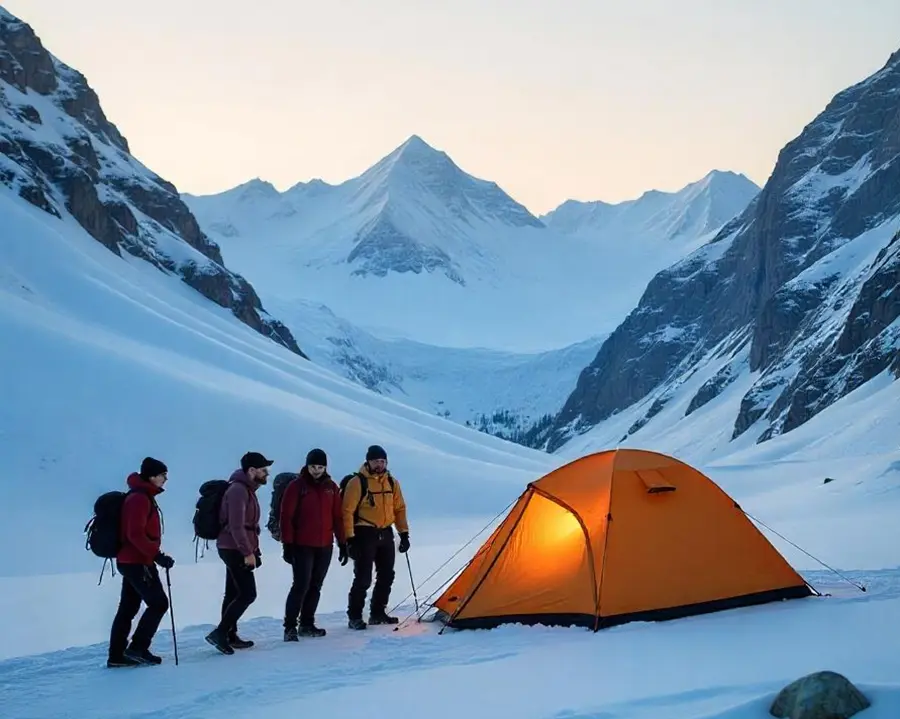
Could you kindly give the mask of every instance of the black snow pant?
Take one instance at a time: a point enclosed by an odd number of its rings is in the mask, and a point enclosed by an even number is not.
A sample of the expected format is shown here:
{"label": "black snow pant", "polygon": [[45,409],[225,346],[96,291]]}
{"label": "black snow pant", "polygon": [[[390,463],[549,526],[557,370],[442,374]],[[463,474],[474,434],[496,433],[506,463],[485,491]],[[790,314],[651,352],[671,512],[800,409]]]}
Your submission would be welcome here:
{"label": "black snow pant", "polygon": [[228,549],[219,549],[218,553],[226,567],[225,590],[222,606],[220,623],[217,628],[226,637],[233,638],[236,634],[238,621],[257,597],[257,591],[254,570],[245,565],[241,551]]}
{"label": "black snow pant", "polygon": [[297,627],[298,617],[300,626],[313,626],[323,584],[328,571],[333,553],[333,546],[321,547],[300,546],[294,545],[292,567],[293,581],[286,600],[284,625],[285,629]]}
{"label": "black snow pant", "polygon": [[376,575],[375,584],[371,598],[370,615],[379,615],[385,613],[394,579],[395,551],[393,528],[389,527],[384,529],[356,525],[354,541],[354,577],[348,598],[348,618],[361,620],[367,592],[372,583],[373,567]]}
{"label": "black snow pant", "polygon": [[111,627],[109,649],[109,658],[120,659],[126,649],[133,621],[139,610],[142,602],[147,605],[139,621],[131,640],[132,647],[137,650],[149,650],[150,645],[162,619],[169,608],[169,602],[162,585],[157,567],[153,565],[131,564],[117,563],[117,567],[122,577],[122,586],[118,608]]}

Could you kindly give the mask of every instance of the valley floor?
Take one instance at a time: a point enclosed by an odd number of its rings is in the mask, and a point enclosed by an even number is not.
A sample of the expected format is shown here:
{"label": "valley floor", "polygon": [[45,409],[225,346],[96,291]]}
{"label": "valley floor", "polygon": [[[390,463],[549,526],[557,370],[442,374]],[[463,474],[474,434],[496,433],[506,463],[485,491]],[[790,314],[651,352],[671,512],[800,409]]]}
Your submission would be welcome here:
{"label": "valley floor", "polygon": [[145,719],[247,717],[426,717],[430,719],[509,716],[543,719],[604,719],[614,717],[725,717],[743,719],[766,717],[771,700],[784,685],[806,673],[826,669],[842,672],[870,698],[873,706],[863,714],[868,719],[897,716],[900,705],[900,569],[850,573],[869,589],[865,594],[827,572],[805,572],[806,579],[827,595],[661,623],[637,623],[593,633],[578,629],[509,627],[486,631],[438,633],[440,625],[412,620],[396,631],[386,626],[352,633],[339,612],[320,617],[328,637],[289,645],[282,643],[280,620],[260,617],[243,623],[242,633],[258,645],[231,657],[220,656],[202,640],[208,625],[186,627],[178,634],[179,666],[174,665],[170,631],[161,629],[153,647],[165,657],[161,667],[115,670],[105,669],[105,643],[0,661],[0,703],[5,717],[131,717]]}

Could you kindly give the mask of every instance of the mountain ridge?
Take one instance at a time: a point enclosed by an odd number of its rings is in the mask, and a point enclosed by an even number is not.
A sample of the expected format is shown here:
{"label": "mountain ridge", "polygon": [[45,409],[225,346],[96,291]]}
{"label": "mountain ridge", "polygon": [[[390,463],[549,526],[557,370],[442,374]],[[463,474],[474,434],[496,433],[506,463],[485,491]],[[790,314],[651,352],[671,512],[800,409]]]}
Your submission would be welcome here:
{"label": "mountain ridge", "polygon": [[[732,441],[755,426],[759,443],[791,430],[886,369],[896,366],[898,297],[895,257],[900,204],[900,51],[877,72],[842,91],[780,151],[775,169],[759,195],[709,242],[653,277],[636,307],[606,340],[594,361],[582,371],[577,387],[550,428],[531,440],[552,452],[619,412],[647,401],[651,405],[625,436],[636,434],[660,412],[679,387],[698,369],[725,355],[733,359],[699,392],[685,416],[716,397],[739,377],[753,377],[734,419]],[[871,318],[878,318],[878,330],[872,336]]]}
{"label": "mountain ridge", "polygon": [[5,10],[0,16],[0,181],[25,200],[58,219],[68,213],[97,241],[119,257],[123,252],[148,261],[163,272],[172,273],[208,299],[225,308],[250,327],[305,358],[287,327],[266,313],[253,286],[246,279],[225,267],[219,246],[206,235],[180,197],[174,185],[153,172],[131,155],[126,138],[105,115],[98,97],[83,74],[63,62],[45,48],[31,26]]}

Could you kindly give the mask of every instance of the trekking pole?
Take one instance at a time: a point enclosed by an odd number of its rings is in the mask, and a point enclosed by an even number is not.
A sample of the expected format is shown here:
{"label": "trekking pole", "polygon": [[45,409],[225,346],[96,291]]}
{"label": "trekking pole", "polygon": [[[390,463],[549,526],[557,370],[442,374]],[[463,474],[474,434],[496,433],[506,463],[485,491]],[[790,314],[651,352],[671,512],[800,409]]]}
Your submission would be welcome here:
{"label": "trekking pole", "polygon": [[178,659],[177,640],[175,627],[174,612],[172,601],[172,593],[169,568],[166,568],[166,577],[169,599],[169,610],[172,629],[173,642],[175,659],[175,665],[177,666],[179,662]]}
{"label": "trekking pole", "polygon": [[414,582],[408,553],[405,553],[409,574],[411,586],[415,604],[416,612],[420,611],[419,610],[419,605],[416,592],[416,588]]}

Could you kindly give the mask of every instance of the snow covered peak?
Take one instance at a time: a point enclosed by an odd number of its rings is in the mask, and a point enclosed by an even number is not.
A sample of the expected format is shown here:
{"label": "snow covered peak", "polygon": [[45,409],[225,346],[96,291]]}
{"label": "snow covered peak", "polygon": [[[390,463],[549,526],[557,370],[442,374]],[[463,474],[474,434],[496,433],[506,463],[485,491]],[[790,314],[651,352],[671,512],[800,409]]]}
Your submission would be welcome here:
{"label": "snow covered peak", "polygon": [[742,174],[714,169],[702,178],[674,192],[655,190],[645,191],[638,199],[615,203],[568,200],[542,218],[549,227],[563,233],[619,243],[633,240],[642,242],[669,241],[679,238],[692,242],[709,236],[745,209],[761,189]]}
{"label": "snow covered peak", "polygon": [[369,195],[369,201],[385,206],[394,205],[401,215],[410,204],[428,208],[434,213],[444,212],[468,224],[473,221],[498,222],[505,225],[542,227],[542,223],[523,206],[514,200],[495,183],[479,179],[465,172],[443,151],[435,149],[417,135],[413,135],[359,177],[346,183],[358,187],[360,192]]}

